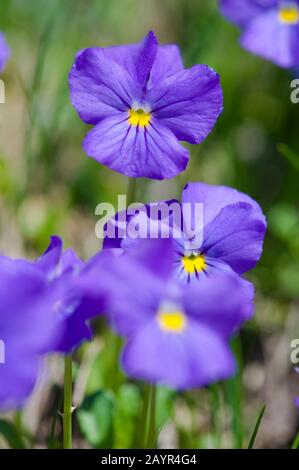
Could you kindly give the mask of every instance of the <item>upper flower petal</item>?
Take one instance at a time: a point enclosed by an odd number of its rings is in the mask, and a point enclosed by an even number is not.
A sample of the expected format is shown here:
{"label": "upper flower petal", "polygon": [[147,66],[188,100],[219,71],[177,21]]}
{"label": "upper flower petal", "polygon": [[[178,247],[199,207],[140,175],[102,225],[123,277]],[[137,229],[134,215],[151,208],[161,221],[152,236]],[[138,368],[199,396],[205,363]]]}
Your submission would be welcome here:
{"label": "upper flower petal", "polygon": [[179,48],[176,45],[173,44],[169,45],[165,45],[159,46],[155,60],[152,69],[150,79],[148,85],[149,86],[153,85],[161,79],[180,71],[184,68]]}
{"label": "upper flower petal", "polygon": [[182,203],[203,203],[203,225],[205,226],[215,218],[224,207],[239,202],[244,202],[252,206],[254,216],[266,225],[265,217],[258,203],[249,196],[240,192],[233,188],[223,186],[211,185],[204,183],[188,183],[185,187],[182,194]]}
{"label": "upper flower petal", "polygon": [[119,113],[118,115],[106,119],[98,123],[87,135],[83,143],[83,147],[87,154],[103,164],[114,170],[131,177],[146,177],[158,179],[172,178],[185,169],[188,162],[188,150],[182,147],[170,130],[156,119],[152,118],[150,123],[147,127],[133,126],[128,123],[128,113]]}
{"label": "upper flower petal", "polygon": [[96,124],[105,117],[110,116],[122,111],[127,111],[130,109],[132,102],[140,96],[141,90],[125,68],[111,59],[104,49],[98,48],[90,48],[82,51],[77,57],[69,76],[69,83],[72,103],[79,114],[82,120],[90,124]]}
{"label": "upper flower petal", "polygon": [[189,69],[183,70],[160,80],[153,87],[148,90],[146,97],[151,107],[154,116],[162,122],[166,126],[173,131],[178,139],[192,143],[200,143],[210,133],[222,111],[223,98],[220,84],[219,75],[209,67],[204,65],[197,65]]}
{"label": "upper flower petal", "polygon": [[242,5],[240,4],[240,0],[220,0],[220,9],[224,16],[238,25],[244,27],[254,19],[260,15],[264,13],[270,8],[275,8],[277,5],[277,0],[242,0]]}
{"label": "upper flower petal", "polygon": [[177,72],[183,69],[183,65],[179,49],[176,45],[158,45],[158,42],[153,32],[149,32],[145,39],[139,43],[130,45],[109,47],[104,49],[106,56],[126,69],[133,78],[142,86],[148,81],[148,87],[162,78]]}
{"label": "upper flower petal", "polygon": [[299,24],[293,25],[285,24],[279,20],[278,11],[270,11],[256,18],[245,30],[241,38],[241,44],[252,53],[259,55],[273,62],[282,67],[289,68],[299,65]]}
{"label": "upper flower petal", "polygon": [[56,236],[51,236],[49,245],[43,254],[35,261],[35,265],[37,266],[50,277],[54,275],[57,268],[60,262],[62,254],[62,248],[63,246],[61,237]]}
{"label": "upper flower petal", "polygon": [[149,32],[142,43],[141,48],[138,54],[137,59],[136,67],[137,79],[139,83],[143,90],[145,90],[148,82],[155,59],[157,54],[158,48],[158,42],[153,32]]}

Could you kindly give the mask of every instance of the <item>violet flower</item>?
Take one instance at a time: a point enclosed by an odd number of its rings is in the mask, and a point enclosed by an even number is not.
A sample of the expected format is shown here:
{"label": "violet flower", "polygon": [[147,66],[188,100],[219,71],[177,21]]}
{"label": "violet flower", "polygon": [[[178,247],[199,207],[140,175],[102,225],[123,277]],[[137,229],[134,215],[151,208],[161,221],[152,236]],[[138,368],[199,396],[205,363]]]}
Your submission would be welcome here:
{"label": "violet flower", "polygon": [[[176,228],[176,232],[181,228],[179,236],[174,237],[173,218],[161,221],[161,237],[165,236],[162,225],[167,228],[166,235],[172,237],[175,248],[174,271],[174,277],[184,282],[194,282],[214,273],[233,271],[240,275],[250,270],[255,266],[261,255],[266,226],[266,221],[259,204],[247,195],[229,187],[208,185],[204,183],[188,183],[183,190],[181,204],[182,226]],[[104,241],[104,248],[121,249],[126,252],[137,241],[129,235],[128,228],[135,220],[142,232],[151,236],[149,229],[152,225],[152,220],[141,211],[134,216],[127,216],[125,225],[118,224],[119,214],[113,219],[109,223],[119,228],[118,238],[111,239],[106,237]],[[184,222],[184,204],[189,204],[191,208],[202,203],[203,219],[197,221],[195,215],[190,215],[189,225]],[[191,224],[195,229],[191,237],[186,229]],[[149,214],[151,205],[146,207]],[[174,201],[166,201],[170,206]],[[154,205],[159,207],[159,202]],[[199,244],[195,244],[197,239]]]}
{"label": "violet flower", "polygon": [[185,169],[189,158],[189,151],[178,142],[185,141],[195,145],[202,142],[212,130],[218,117],[222,111],[222,93],[218,74],[206,65],[196,65],[189,69],[184,69],[179,50],[176,45],[159,46],[154,33],[150,32],[140,44],[103,48],[89,48],[78,53],[69,77],[71,101],[83,121],[95,126],[87,135],[83,143],[86,154],[112,169],[131,177],[145,177],[159,179],[172,178]]}
{"label": "violet flower", "polygon": [[[164,385],[181,390],[204,386],[229,377],[235,372],[235,362],[229,346],[229,338],[247,318],[248,306],[253,300],[244,290],[240,278],[235,273],[225,274],[219,273],[214,276],[204,278],[201,283],[187,284],[178,283],[173,280],[174,247],[170,240],[150,240],[146,239],[136,242],[131,250],[122,255],[113,257],[107,265],[105,272],[106,283],[110,285],[109,303],[107,310],[112,327],[127,339],[122,356],[122,363],[124,370],[130,377]],[[89,284],[94,286],[97,273],[95,269],[89,280]]]}
{"label": "violet flower", "polygon": [[299,0],[220,0],[220,7],[222,14],[242,28],[241,45],[251,52],[267,59],[282,67],[287,68],[295,67],[299,65]]}
{"label": "violet flower", "polygon": [[[63,252],[61,239],[53,235],[49,246],[43,255],[35,261],[15,260],[2,256],[0,262],[0,352],[3,348],[4,361],[0,361],[0,408],[9,408],[21,406],[32,391],[39,377],[40,368],[45,354],[52,352],[69,353],[86,340],[90,340],[92,336],[88,320],[104,310],[105,294],[98,289],[96,295],[89,294],[78,285],[78,279],[82,279],[88,270],[88,263],[83,263],[70,248]],[[100,256],[98,255],[97,260],[99,268]],[[102,255],[105,259],[109,253]]]}

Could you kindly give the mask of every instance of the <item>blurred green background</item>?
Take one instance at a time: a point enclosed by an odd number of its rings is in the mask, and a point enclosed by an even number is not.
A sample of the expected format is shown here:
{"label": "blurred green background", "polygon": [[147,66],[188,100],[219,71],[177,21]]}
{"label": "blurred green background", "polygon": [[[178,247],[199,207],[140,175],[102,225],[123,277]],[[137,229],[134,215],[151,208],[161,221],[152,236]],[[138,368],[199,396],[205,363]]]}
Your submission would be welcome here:
{"label": "blurred green background", "polygon": [[[186,67],[205,62],[219,72],[224,92],[224,110],[214,130],[201,146],[190,146],[191,158],[188,170],[175,180],[162,182],[138,181],[138,200],[146,201],[179,196],[182,188],[189,180],[229,185],[249,194],[261,204],[270,222],[262,260],[249,277],[256,285],[256,317],[247,326],[234,346],[240,361],[240,375],[223,386],[180,396],[164,390],[160,390],[159,417],[161,427],[160,446],[238,447],[246,444],[262,404],[267,402],[267,409],[256,444],[260,447],[286,447],[291,443],[299,423],[298,413],[292,401],[299,392],[299,382],[289,360],[291,339],[299,337],[299,173],[298,106],[290,102],[290,84],[296,73],[283,70],[242,50],[238,44],[239,31],[219,15],[216,0],[7,0],[0,3],[0,29],[4,32],[12,50],[12,57],[2,78],[6,87],[6,103],[0,106],[0,251],[11,256],[37,256],[45,247],[51,234],[58,233],[85,258],[95,253],[101,245],[94,232],[96,221],[95,208],[102,201],[116,203],[118,194],[126,193],[128,180],[84,155],[81,144],[88,127],[80,121],[70,103],[67,78],[76,52],[80,48],[139,42],[149,30],[154,30],[161,43],[176,43],[180,46]],[[76,375],[78,403],[82,401],[82,387],[89,395],[76,419],[77,446],[131,446],[141,388],[120,379],[117,387],[113,384],[110,357],[104,349],[109,335],[100,323],[97,327],[101,333],[92,346],[84,347],[79,354],[82,365]],[[61,386],[61,364],[59,359],[50,362],[50,377],[28,404],[23,419],[31,435],[39,431],[35,445],[43,445],[48,438],[50,417]],[[49,397],[52,408],[44,412],[45,397]],[[104,386],[109,392],[97,392]],[[98,421],[105,424],[98,430]]]}

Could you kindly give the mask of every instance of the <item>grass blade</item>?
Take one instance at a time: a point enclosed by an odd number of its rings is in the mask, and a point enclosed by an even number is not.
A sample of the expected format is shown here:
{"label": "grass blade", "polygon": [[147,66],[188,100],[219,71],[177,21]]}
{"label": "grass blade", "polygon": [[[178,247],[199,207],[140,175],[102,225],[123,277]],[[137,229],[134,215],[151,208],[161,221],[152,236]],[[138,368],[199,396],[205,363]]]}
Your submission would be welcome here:
{"label": "grass blade", "polygon": [[262,408],[258,416],[251,438],[249,442],[248,449],[253,449],[254,444],[256,439],[257,434],[259,430],[261,422],[263,418],[266,408],[266,403]]}
{"label": "grass blade", "polygon": [[299,171],[299,155],[297,154],[285,144],[281,143],[282,144],[279,144],[277,148],[279,152],[283,156],[290,162],[297,171]]}
{"label": "grass blade", "polygon": [[299,431],[298,434],[297,434],[291,447],[291,449],[299,449]]}

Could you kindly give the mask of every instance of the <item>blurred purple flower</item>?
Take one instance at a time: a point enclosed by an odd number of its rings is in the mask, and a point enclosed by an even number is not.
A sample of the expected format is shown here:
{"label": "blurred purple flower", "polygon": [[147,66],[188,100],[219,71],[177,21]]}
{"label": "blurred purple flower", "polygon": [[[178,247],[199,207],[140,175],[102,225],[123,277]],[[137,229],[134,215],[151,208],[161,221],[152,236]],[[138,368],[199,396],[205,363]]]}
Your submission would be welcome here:
{"label": "blurred purple flower", "polygon": [[[180,390],[200,387],[231,376],[235,370],[235,362],[229,347],[228,339],[247,318],[248,306],[252,301],[244,290],[240,278],[235,273],[225,274],[219,273],[212,277],[206,277],[200,283],[184,284],[175,282],[172,276],[174,257],[173,245],[170,240],[150,240],[146,239],[137,241],[129,252],[111,259],[105,271],[106,282],[111,286],[108,314],[113,328],[127,339],[122,358],[122,364],[125,371],[130,377],[169,386]],[[91,278],[89,284],[95,285]]]}
{"label": "blurred purple flower", "polygon": [[3,33],[0,32],[0,73],[3,71],[10,56],[10,49],[7,43],[3,34]]}
{"label": "blurred purple flower", "polygon": [[[204,183],[188,183],[182,192],[181,211],[183,220],[181,236],[172,239],[175,247],[175,277],[185,282],[194,282],[198,279],[204,278],[211,273],[234,271],[239,274],[243,274],[255,266],[261,255],[266,226],[266,220],[259,205],[247,195],[229,187],[208,185]],[[135,216],[127,217],[126,227],[120,234],[124,236],[116,239],[104,238],[104,248],[120,248],[126,251],[137,241],[129,237],[127,227],[135,221],[140,225],[144,225],[143,233],[147,233],[148,227],[153,227],[147,216],[142,213]],[[184,208],[184,204],[189,204],[190,209],[198,204],[202,204],[203,218],[198,221],[195,217],[196,211],[191,212],[190,221],[186,224]],[[171,229],[163,232],[162,228],[160,236],[170,233],[170,237],[174,233]],[[190,225],[195,228],[191,235],[187,232]],[[172,219],[164,221],[164,226],[172,223]],[[114,224],[116,219],[112,219],[108,224]],[[168,201],[169,206],[175,201]],[[154,203],[159,207],[159,203]]]}
{"label": "blurred purple flower", "polygon": [[190,69],[184,69],[179,50],[176,45],[159,46],[154,33],[150,32],[141,44],[103,48],[89,48],[78,53],[69,77],[71,101],[83,121],[95,126],[87,135],[83,143],[83,148],[88,155],[112,169],[131,177],[146,177],[158,179],[172,178],[185,169],[189,158],[189,151],[178,142],[183,140],[195,145],[202,142],[210,132],[222,110],[222,92],[218,74],[206,65],[196,65]]}
{"label": "blurred purple flower", "polygon": [[241,38],[241,45],[251,52],[267,59],[284,68],[291,68],[299,65],[299,0],[241,0],[220,0],[220,7],[223,15],[241,27],[243,31]]}
{"label": "blurred purple flower", "polygon": [[4,363],[0,363],[0,408],[8,408],[21,406],[33,389],[38,378],[41,360],[46,353],[53,352],[69,353],[83,341],[91,339],[91,332],[89,327],[86,323],[88,319],[102,311],[104,303],[104,297],[98,288],[96,296],[89,295],[77,285],[78,278],[83,277],[88,265],[79,260],[72,250],[62,251],[62,243],[60,238],[53,236],[47,250],[37,261],[13,260],[4,256],[0,257],[0,339],[4,348]]}

